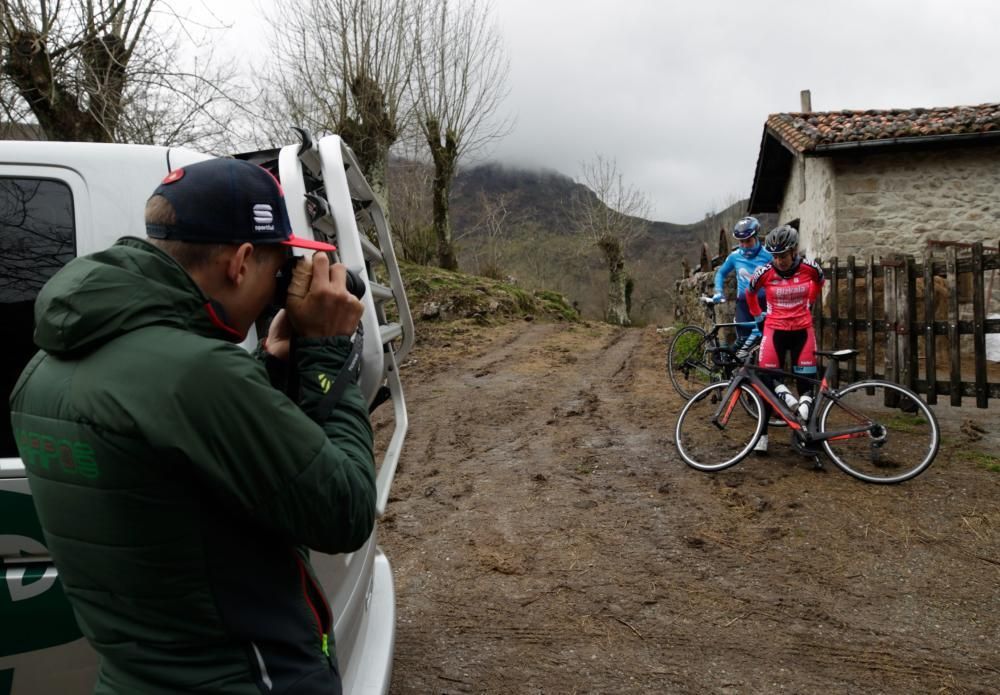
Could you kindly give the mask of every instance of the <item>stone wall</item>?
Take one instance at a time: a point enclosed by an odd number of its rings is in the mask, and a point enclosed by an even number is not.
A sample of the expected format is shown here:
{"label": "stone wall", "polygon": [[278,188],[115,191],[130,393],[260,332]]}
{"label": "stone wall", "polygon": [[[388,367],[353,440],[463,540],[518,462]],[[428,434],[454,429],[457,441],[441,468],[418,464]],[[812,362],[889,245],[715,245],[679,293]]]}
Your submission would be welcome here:
{"label": "stone wall", "polygon": [[[675,323],[679,326],[691,324],[699,325],[706,329],[711,328],[712,322],[709,314],[700,300],[700,296],[712,296],[714,292],[714,284],[715,270],[708,272],[695,272],[689,277],[677,281],[675,296]],[[735,302],[735,274],[730,274],[726,281],[724,293],[728,301],[715,306],[715,321],[720,322],[734,322]]]}
{"label": "stone wall", "polygon": [[709,325],[707,316],[699,301],[700,296],[711,296],[714,292],[714,271],[710,272],[694,272],[689,277],[676,281],[674,312],[675,322],[679,325],[696,324],[705,327]]}
{"label": "stone wall", "polygon": [[806,158],[798,157],[793,160],[791,175],[787,184],[778,218],[781,225],[796,219],[800,219],[800,248],[808,258],[827,257],[833,255],[830,250],[834,246],[833,236],[835,225],[835,180],[833,162],[828,158]]}
{"label": "stone wall", "polygon": [[981,146],[908,152],[904,151],[875,154],[842,155],[832,159],[836,176],[836,234],[833,251],[820,254],[845,258],[849,255],[882,257],[892,253],[914,254],[919,259],[927,247],[927,240],[968,242],[981,241],[987,245],[995,245],[1000,237],[1000,146]]}

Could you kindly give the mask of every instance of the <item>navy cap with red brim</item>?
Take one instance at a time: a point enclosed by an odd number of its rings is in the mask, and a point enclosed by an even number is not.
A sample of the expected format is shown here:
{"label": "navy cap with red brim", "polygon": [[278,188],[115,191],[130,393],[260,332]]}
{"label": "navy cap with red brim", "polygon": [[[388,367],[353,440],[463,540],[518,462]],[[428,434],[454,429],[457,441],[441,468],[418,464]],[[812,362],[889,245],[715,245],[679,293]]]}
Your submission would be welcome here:
{"label": "navy cap with red brim", "polygon": [[335,251],[337,247],[328,243],[295,236],[292,232],[281,185],[270,171],[244,160],[217,158],[199,162],[171,171],[152,194],[166,199],[172,206],[175,218],[170,224],[146,222],[146,230],[149,237],[192,242],[234,244],[249,242],[256,245],[277,244],[319,251]]}

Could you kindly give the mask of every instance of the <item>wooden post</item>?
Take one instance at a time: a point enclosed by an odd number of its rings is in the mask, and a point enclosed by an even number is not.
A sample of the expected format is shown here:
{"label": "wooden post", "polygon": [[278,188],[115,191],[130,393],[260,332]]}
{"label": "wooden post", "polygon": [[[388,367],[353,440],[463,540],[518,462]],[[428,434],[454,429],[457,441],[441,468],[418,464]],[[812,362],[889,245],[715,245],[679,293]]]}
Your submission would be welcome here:
{"label": "wooden post", "polygon": [[975,242],[972,248],[973,320],[973,338],[975,366],[975,395],[977,408],[988,408],[988,399],[985,330],[986,315],[983,258],[983,246],[981,242]]}
{"label": "wooden post", "polygon": [[959,306],[957,260],[957,249],[953,245],[946,248],[946,263],[948,296],[948,329],[950,364],[950,373],[949,384],[950,402],[952,406],[961,406],[962,402],[961,383],[960,339],[959,326]]}
{"label": "wooden post", "polygon": [[897,284],[899,276],[896,257],[888,259],[882,259],[885,321],[885,359],[884,378],[889,381],[899,383],[899,365],[898,354],[899,348],[898,331],[898,291]]}
{"label": "wooden post", "polygon": [[[851,255],[847,257],[846,280],[846,298],[847,304],[846,309],[848,320],[848,335],[846,348],[857,349],[856,327],[855,323],[856,315],[856,307],[855,294],[856,284],[855,257]],[[857,368],[856,357],[851,357],[848,362],[848,369],[847,380],[849,384],[857,380]]]}
{"label": "wooden post", "polygon": [[[830,262],[830,276],[832,282],[829,297],[831,328],[831,349],[837,350],[840,346],[839,342],[839,282],[837,276],[838,272],[838,257],[833,257]],[[839,376],[840,370],[838,364],[838,368],[834,373],[833,382],[832,386],[835,388],[839,386]]]}
{"label": "wooden post", "polygon": [[874,377],[875,347],[875,325],[874,302],[874,273],[875,261],[873,255],[869,255],[866,271],[866,297],[867,301],[866,312],[866,378],[870,379]]}
{"label": "wooden post", "polygon": [[899,342],[898,362],[900,373],[900,383],[915,391],[917,384],[917,351],[915,322],[916,324],[916,290],[915,286],[916,278],[914,266],[915,262],[913,256],[908,255],[903,258],[903,264],[901,272],[897,274],[897,318]]}
{"label": "wooden post", "polygon": [[[824,349],[824,342],[823,335],[827,322],[824,317],[823,305],[824,301],[823,294],[821,293],[811,308],[816,344],[816,349],[820,350]],[[823,271],[825,278],[829,273],[828,269],[823,269],[818,259],[815,262],[819,265]]]}
{"label": "wooden post", "polygon": [[937,404],[936,334],[934,322],[936,310],[935,303],[933,264],[933,256],[929,247],[924,254],[924,266],[923,270],[924,286],[924,313],[925,323],[924,327],[925,341],[925,371],[927,386],[926,400],[928,404]]}

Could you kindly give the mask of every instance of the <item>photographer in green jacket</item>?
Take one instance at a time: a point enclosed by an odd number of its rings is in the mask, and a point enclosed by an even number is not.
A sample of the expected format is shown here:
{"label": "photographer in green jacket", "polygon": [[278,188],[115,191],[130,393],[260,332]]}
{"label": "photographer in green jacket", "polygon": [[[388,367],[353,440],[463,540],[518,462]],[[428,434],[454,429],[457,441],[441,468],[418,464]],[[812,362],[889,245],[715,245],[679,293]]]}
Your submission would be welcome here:
{"label": "photographer in green jacket", "polygon": [[147,240],[124,238],[107,250],[71,261],[46,284],[37,299],[35,341],[41,349],[27,366],[11,396],[13,426],[46,540],[81,629],[102,658],[96,693],[297,693],[339,693],[341,689],[333,643],[331,610],[310,566],[308,548],[330,553],[356,551],[372,533],[375,517],[375,473],[367,403],[353,382],[331,411],[322,400],[350,354],[363,304],[346,290],[346,269],[321,253],[298,265],[285,309],[273,321],[261,355],[273,365],[284,361],[297,386],[290,396],[273,386],[263,363],[237,345],[275,295],[276,275],[295,245],[325,251],[334,247],[292,235],[280,186],[266,170],[244,161],[217,158],[172,171],[155,191],[146,206]]}

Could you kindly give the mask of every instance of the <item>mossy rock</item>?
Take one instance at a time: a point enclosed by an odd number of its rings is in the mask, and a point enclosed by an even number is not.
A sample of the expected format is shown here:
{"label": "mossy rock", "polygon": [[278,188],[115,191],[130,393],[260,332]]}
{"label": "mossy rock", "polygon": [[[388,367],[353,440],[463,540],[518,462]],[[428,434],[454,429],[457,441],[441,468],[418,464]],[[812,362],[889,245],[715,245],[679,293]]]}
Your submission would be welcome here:
{"label": "mossy rock", "polygon": [[410,263],[401,263],[401,270],[411,307],[435,306],[440,311],[416,316],[418,320],[450,321],[470,319],[481,325],[519,319],[532,320],[537,317],[560,321],[579,322],[580,316],[562,294],[549,290],[529,290],[506,282]]}

